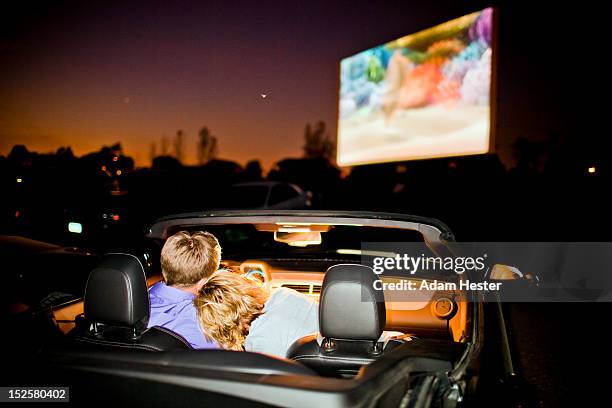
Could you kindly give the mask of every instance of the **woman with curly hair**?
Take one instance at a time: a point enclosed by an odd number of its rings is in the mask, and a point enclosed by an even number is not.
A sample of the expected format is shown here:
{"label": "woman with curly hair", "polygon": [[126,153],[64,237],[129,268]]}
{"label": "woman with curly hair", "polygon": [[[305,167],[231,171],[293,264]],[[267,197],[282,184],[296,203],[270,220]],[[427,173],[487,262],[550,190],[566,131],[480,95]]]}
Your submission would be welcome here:
{"label": "woman with curly hair", "polygon": [[287,350],[299,338],[318,331],[318,305],[316,301],[294,290],[286,288],[278,288],[269,292],[251,280],[232,272],[221,270],[214,273],[202,287],[194,301],[200,324],[208,340],[214,341],[224,349],[267,353],[280,357],[285,357]]}

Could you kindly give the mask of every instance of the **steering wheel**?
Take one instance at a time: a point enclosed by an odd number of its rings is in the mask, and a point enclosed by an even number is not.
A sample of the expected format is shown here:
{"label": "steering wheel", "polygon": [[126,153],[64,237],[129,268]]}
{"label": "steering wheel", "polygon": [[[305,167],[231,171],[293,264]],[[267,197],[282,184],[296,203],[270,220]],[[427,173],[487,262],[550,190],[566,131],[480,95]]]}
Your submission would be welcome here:
{"label": "steering wheel", "polygon": [[240,270],[242,275],[260,284],[261,286],[268,287],[272,280],[270,271],[270,267],[265,263],[260,261],[244,261],[240,266]]}

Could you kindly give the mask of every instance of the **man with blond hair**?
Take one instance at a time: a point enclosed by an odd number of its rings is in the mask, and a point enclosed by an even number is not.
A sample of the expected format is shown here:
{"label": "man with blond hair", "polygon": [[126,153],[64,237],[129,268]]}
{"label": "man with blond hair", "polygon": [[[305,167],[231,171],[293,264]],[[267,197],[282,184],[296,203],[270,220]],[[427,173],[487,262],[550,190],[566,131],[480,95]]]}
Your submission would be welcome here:
{"label": "man with blond hair", "polygon": [[196,349],[217,348],[217,344],[206,339],[199,323],[193,301],[196,295],[208,279],[219,267],[221,256],[221,248],[215,236],[207,232],[199,231],[191,233],[187,231],[180,231],[167,239],[161,251],[161,267],[164,281],[157,283],[150,288],[149,292],[151,312],[148,326],[161,326],[171,330],[180,335]]}

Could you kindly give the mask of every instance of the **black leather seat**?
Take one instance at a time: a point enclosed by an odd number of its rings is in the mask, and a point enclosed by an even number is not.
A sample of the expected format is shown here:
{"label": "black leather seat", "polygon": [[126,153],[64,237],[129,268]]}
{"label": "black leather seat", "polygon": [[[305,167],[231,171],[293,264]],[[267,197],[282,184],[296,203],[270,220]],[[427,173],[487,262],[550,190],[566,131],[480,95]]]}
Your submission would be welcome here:
{"label": "black leather seat", "polygon": [[383,292],[375,290],[373,284],[379,279],[370,267],[357,264],[340,264],[328,269],[324,278],[320,300],[319,313],[320,335],[313,335],[301,338],[290,347],[287,357],[309,367],[321,375],[339,377],[351,377],[357,374],[361,367],[374,361],[387,352],[404,343],[399,340],[379,341],[386,322],[386,312]]}
{"label": "black leather seat", "polygon": [[191,347],[181,336],[163,327],[155,326],[147,329],[150,312],[149,298],[144,271],[141,263],[135,256],[127,254],[109,254],[102,258],[96,268],[91,271],[86,286],[84,300],[84,317],[77,323],[77,327],[70,333],[71,338],[81,347],[89,348],[124,349],[135,349],[153,351],[160,351],[180,349],[190,349]]}

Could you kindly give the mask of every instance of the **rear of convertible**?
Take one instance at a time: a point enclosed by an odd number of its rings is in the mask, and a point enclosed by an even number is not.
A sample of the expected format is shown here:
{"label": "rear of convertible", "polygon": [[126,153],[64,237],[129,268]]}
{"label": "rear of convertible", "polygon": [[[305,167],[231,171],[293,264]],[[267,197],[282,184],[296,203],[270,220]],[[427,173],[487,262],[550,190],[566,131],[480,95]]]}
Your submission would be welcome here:
{"label": "rear of convertible", "polygon": [[[84,404],[113,404],[154,407],[183,406],[236,406],[341,407],[372,406],[455,406],[471,386],[468,374],[478,360],[481,325],[481,306],[467,293],[459,293],[451,287],[428,291],[425,298],[403,301],[385,292],[386,317],[383,330],[403,339],[400,344],[377,358],[369,360],[350,374],[324,373],[297,358],[279,358],[257,353],[216,350],[184,350],[153,352],[129,350],[88,350],[74,348],[59,335],[52,344],[39,347],[38,352],[24,354],[14,372],[13,380],[29,379],[45,385],[70,386],[71,401]],[[364,243],[417,243],[431,254],[443,252],[452,235],[446,226],[433,220],[390,214],[295,212],[264,212],[260,211],[189,214],[161,219],[148,232],[149,247],[145,256],[148,261],[147,280],[150,285],[161,278],[156,260],[165,238],[180,230],[205,230],[217,235],[223,249],[223,266],[258,280],[269,288],[288,287],[319,300],[326,271],[335,265],[360,264],[378,254],[364,247]],[[52,316],[61,316],[61,323],[53,322],[58,333],[69,331],[79,307],[70,303],[70,313],[60,307],[55,309]],[[407,278],[418,281],[444,281],[445,276],[411,276]],[[407,277],[384,273],[380,280],[392,283]],[[457,276],[446,276],[447,281],[457,280]]]}

